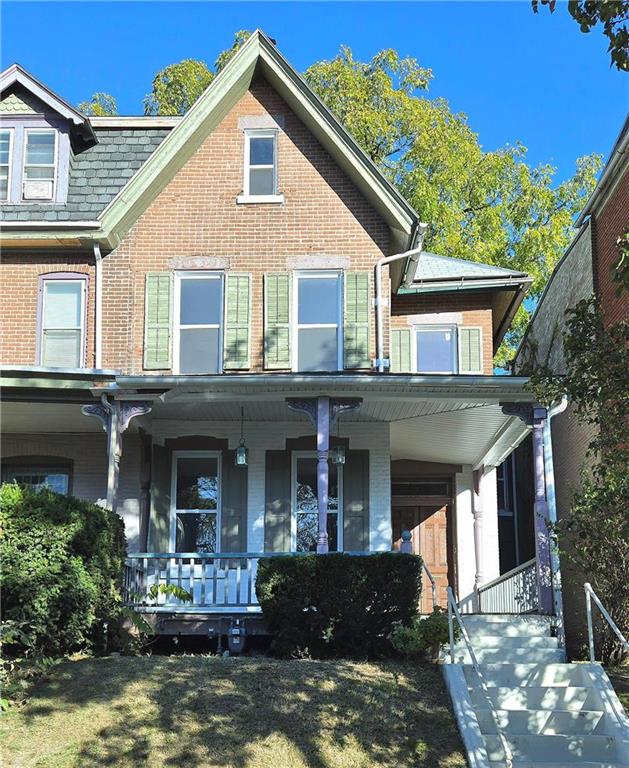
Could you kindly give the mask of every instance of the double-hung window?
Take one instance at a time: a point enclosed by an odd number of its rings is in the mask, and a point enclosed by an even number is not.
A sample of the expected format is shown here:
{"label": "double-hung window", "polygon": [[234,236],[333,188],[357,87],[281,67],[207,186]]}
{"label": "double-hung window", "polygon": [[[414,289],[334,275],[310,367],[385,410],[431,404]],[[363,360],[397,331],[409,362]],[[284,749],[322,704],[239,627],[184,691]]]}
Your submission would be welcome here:
{"label": "double-hung window", "polygon": [[223,278],[222,273],[198,272],[176,274],[174,311],[176,324],[174,338],[175,362],[176,372],[182,374],[215,374],[220,372],[222,355],[223,301]]}
{"label": "double-hung window", "polygon": [[238,199],[239,203],[271,202],[283,202],[283,198],[278,192],[277,155],[278,134],[276,129],[245,130],[244,172],[243,193]]}
{"label": "double-hung window", "polygon": [[76,279],[43,279],[42,285],[40,360],[42,366],[65,368],[83,367],[85,354],[85,323],[86,279],[78,278]]}
{"label": "double-hung window", "polygon": [[26,129],[25,134],[23,178],[22,184],[23,188],[23,200],[52,200],[55,196],[55,188],[57,165],[57,131],[53,129]]}
{"label": "double-hung window", "polygon": [[218,552],[220,544],[220,485],[221,457],[219,452],[178,451],[173,453],[173,476],[172,480],[171,545],[176,552]]}
{"label": "double-hung window", "polygon": [[[315,452],[293,452],[293,516],[292,527],[293,549],[299,552],[316,551],[318,531],[317,458]],[[340,540],[341,528],[339,521],[339,513],[342,503],[342,476],[341,465],[329,464],[329,473],[327,523],[328,543],[330,551],[338,551],[343,547]]]}
{"label": "double-hung window", "polygon": [[13,131],[9,129],[2,129],[0,132],[0,201],[6,201],[9,197],[9,191],[11,183],[11,163],[13,143]]}
{"label": "double-hung window", "polygon": [[455,326],[429,327],[416,327],[415,332],[415,359],[416,363],[415,370],[419,373],[453,374],[457,372],[457,332]]}
{"label": "double-hung window", "polygon": [[23,462],[10,459],[6,461],[2,471],[2,482],[15,483],[23,487],[39,490],[46,488],[61,494],[68,494],[70,489],[71,462],[60,460],[45,461],[38,459],[28,459],[24,458]]}
{"label": "double-hung window", "polygon": [[297,272],[295,282],[295,312],[296,322],[294,328],[294,358],[293,368],[298,371],[333,371],[342,369],[342,273],[330,271]]}

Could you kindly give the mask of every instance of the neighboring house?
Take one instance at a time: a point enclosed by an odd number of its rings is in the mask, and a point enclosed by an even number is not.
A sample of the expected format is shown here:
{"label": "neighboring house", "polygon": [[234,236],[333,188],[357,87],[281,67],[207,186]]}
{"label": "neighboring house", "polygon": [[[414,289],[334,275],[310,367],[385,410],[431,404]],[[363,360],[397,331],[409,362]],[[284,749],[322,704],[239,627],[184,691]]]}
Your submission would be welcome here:
{"label": "neighboring house", "polygon": [[[2,202],[1,361],[3,365],[3,478],[103,502],[124,517],[131,561],[127,576],[131,588],[171,580],[193,591],[193,605],[181,606],[173,599],[152,610],[164,617],[184,611],[196,617],[195,630],[207,631],[209,616],[257,611],[253,583],[258,554],[317,551],[371,552],[400,548],[405,529],[436,580],[438,603],[445,605],[448,584],[468,608],[479,606],[478,588],[500,575],[496,468],[543,419],[521,377],[493,375],[492,359],[531,281],[526,274],[420,251],[425,228],[399,192],[387,181],[264,34],[255,32],[185,117],[85,117],[16,64],[1,74],[0,187]],[[553,609],[548,577],[548,554],[541,543],[536,567],[543,576],[518,606],[514,598],[492,610]],[[537,474],[538,501],[543,519],[545,476]],[[161,622],[161,631],[180,631],[182,624]],[[431,609],[430,589],[425,589],[423,608]]]}
{"label": "neighboring house", "polygon": [[[595,294],[600,301],[604,322],[610,324],[629,317],[629,294],[618,296],[611,268],[618,257],[617,240],[629,225],[629,118],[627,118],[605,166],[598,184],[577,221],[578,231],[573,241],[556,267],[545,289],[517,353],[513,367],[516,374],[529,374],[536,365],[544,365],[557,374],[565,373],[563,338],[566,328],[566,310]],[[561,519],[569,513],[574,491],[579,487],[581,468],[587,465],[587,447],[593,436],[592,428],[579,422],[575,417],[572,405],[568,404],[565,411],[554,416],[551,422],[557,516]],[[575,572],[567,561],[562,563],[567,635],[573,651],[584,645],[586,633],[583,592],[584,574]],[[525,484],[530,471],[530,441],[526,441],[516,450],[516,482]],[[525,499],[519,499],[524,526],[531,525],[532,505]]]}

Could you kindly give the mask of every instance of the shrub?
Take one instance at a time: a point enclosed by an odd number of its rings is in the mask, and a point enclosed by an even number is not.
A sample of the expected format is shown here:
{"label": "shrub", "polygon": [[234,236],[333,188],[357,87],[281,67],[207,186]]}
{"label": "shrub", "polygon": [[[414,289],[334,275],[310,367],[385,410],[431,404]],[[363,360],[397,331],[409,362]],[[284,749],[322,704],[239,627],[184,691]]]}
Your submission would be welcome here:
{"label": "shrub", "polygon": [[[394,649],[403,655],[411,657],[425,655],[436,651],[449,640],[448,620],[447,611],[436,605],[432,614],[424,617],[417,616],[413,618],[410,624],[406,626],[399,624],[394,627],[389,638]],[[455,640],[459,635],[460,631],[455,621],[454,628]]]}
{"label": "shrub", "polygon": [[256,589],[267,627],[273,637],[273,648],[279,655],[294,655],[309,654],[315,657],[338,656],[371,657],[391,654],[392,649],[388,637],[396,621],[407,625],[417,612],[421,590],[421,558],[413,555],[386,552],[367,555],[350,555],[338,553],[323,555],[306,554],[287,557],[261,558],[259,562]]}
{"label": "shrub", "polygon": [[6,627],[12,627],[13,647],[19,654],[58,655],[80,648],[101,650],[105,640],[104,623],[115,624],[119,614],[123,570],[126,547],[123,522],[117,514],[76,498],[57,494],[49,490],[33,491],[9,483],[0,487],[0,565],[2,572],[3,618]]}

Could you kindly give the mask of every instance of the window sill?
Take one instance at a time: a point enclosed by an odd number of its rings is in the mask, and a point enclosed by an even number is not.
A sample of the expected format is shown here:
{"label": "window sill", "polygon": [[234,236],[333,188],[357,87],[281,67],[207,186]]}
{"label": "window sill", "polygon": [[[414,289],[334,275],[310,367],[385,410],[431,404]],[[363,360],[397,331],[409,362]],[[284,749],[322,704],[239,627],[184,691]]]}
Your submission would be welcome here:
{"label": "window sill", "polygon": [[236,200],[237,204],[284,204],[284,196],[282,193],[277,195],[239,195]]}

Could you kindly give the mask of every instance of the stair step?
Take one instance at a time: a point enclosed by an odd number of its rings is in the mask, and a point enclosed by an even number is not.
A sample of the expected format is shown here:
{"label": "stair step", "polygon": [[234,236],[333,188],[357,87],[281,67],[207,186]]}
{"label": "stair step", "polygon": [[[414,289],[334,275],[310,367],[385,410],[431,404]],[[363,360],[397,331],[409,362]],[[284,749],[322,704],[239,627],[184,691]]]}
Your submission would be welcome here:
{"label": "stair step", "polygon": [[[592,734],[605,735],[605,727],[606,723],[604,713],[600,710],[582,710],[578,712],[542,710],[512,710],[498,709],[496,713],[500,726],[506,734],[539,735],[587,735]],[[479,725],[483,734],[497,734],[497,729],[492,713],[488,708],[484,709],[476,708]]]}
{"label": "stair step", "polygon": [[[597,709],[597,697],[593,689],[582,686],[536,686],[496,687],[488,686],[488,692],[493,703],[501,709],[511,711],[539,710],[546,711],[552,710],[557,711],[577,712],[586,709]],[[478,683],[476,686],[470,686],[470,695],[472,703],[476,707],[483,708],[487,706],[486,696]]]}
{"label": "stair step", "polygon": [[470,634],[484,633],[491,634],[500,634],[504,636],[547,636],[551,635],[552,622],[550,618],[533,615],[519,615],[515,616],[502,614],[469,614],[463,616],[463,623]]}
{"label": "stair step", "polygon": [[[558,663],[497,663],[481,664],[481,668],[486,684],[493,687],[557,687],[590,686],[591,682],[586,673],[589,665]],[[463,668],[467,683],[474,687],[478,684],[478,678],[472,666],[468,664]]]}
{"label": "stair step", "polygon": [[[564,650],[557,648],[535,647],[529,648],[520,646],[515,648],[504,648],[498,647],[473,649],[477,659],[480,664],[498,663],[515,664],[519,662],[528,663],[561,663],[565,660]],[[467,650],[455,649],[454,662],[460,664],[471,664],[471,659]]]}
{"label": "stair step", "polygon": [[[487,633],[489,634],[476,634],[471,637],[471,644],[475,651],[482,648],[537,648],[541,647],[546,648],[558,648],[558,638],[545,635],[537,635],[528,637],[516,636],[505,636]],[[455,645],[455,649],[465,649],[466,647],[464,640],[460,639]]]}
{"label": "stair step", "polygon": [[[577,764],[582,766],[585,760],[604,762],[616,760],[616,747],[614,739],[608,736],[588,735],[507,735],[507,741],[512,751],[514,759],[534,761],[541,760],[548,762],[560,762],[567,765]],[[489,760],[496,761],[505,760],[505,755],[499,737],[495,735],[485,735],[484,739],[488,754]]]}

